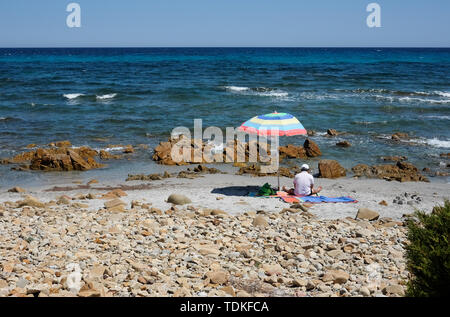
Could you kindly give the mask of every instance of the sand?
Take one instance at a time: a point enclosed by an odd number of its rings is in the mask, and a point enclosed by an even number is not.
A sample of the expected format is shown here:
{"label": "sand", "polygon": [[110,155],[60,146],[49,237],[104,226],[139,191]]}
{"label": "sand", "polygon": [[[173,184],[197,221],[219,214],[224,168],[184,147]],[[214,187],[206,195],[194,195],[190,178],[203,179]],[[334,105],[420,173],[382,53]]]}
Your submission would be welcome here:
{"label": "sand", "polygon": [[[32,195],[44,202],[56,199],[63,194],[73,197],[79,194],[85,194],[89,193],[100,194],[106,193],[105,187],[143,185],[144,189],[125,190],[129,196],[120,198],[128,204],[135,200],[152,203],[153,206],[166,211],[172,205],[165,201],[171,193],[183,194],[190,198],[193,206],[198,207],[221,209],[233,215],[250,211],[263,210],[267,212],[278,212],[290,205],[277,198],[264,198],[247,196],[248,191],[257,191],[257,187],[267,182],[273,185],[277,184],[276,177],[262,177],[242,176],[230,174],[208,174],[195,179],[185,179],[173,178],[155,181],[115,181],[98,179],[99,183],[92,185],[88,188],[65,191],[47,191],[54,186],[39,186],[31,188],[23,187],[28,191],[24,194],[7,192],[7,188],[2,188],[0,195],[0,202],[21,200],[26,193]],[[364,207],[377,211],[381,217],[390,217],[394,219],[401,219],[402,215],[411,213],[418,209],[430,212],[433,206],[443,203],[444,199],[450,199],[450,185],[439,183],[409,182],[403,183],[374,179],[356,179],[352,178],[324,179],[318,178],[315,186],[323,186],[322,194],[329,197],[350,196],[356,199],[359,203],[317,204],[310,208],[310,212],[322,219],[336,219],[355,216],[358,209]],[[409,205],[405,203],[401,205],[392,202],[398,196],[404,197],[405,193],[417,195],[423,200]],[[99,199],[82,201],[89,204],[89,209],[96,210],[103,207],[105,200]],[[293,180],[286,178],[281,178],[281,185],[290,186]],[[384,199],[389,206],[383,206],[378,203]],[[66,186],[73,187],[78,185],[67,182]]]}

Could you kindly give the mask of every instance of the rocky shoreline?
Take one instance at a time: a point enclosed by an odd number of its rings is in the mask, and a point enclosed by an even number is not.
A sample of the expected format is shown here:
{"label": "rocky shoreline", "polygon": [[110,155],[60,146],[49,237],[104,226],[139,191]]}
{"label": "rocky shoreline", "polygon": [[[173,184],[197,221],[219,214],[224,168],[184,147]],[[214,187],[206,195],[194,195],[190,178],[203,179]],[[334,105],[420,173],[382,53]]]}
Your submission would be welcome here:
{"label": "rocky shoreline", "polygon": [[133,201],[129,205],[120,200],[127,193],[117,190],[102,195],[106,205],[98,210],[90,210],[80,201],[62,195],[57,201],[42,203],[31,197],[16,203],[0,204],[0,220],[2,224],[0,289],[0,296],[276,296],[403,296],[407,277],[403,248],[406,242],[404,222],[386,218],[378,218],[363,210],[358,213],[358,217],[330,220],[318,219],[307,210],[307,206],[286,208],[279,212],[253,211],[234,216],[222,210],[197,207],[193,204],[174,205],[165,211],[155,207],[149,201]]}

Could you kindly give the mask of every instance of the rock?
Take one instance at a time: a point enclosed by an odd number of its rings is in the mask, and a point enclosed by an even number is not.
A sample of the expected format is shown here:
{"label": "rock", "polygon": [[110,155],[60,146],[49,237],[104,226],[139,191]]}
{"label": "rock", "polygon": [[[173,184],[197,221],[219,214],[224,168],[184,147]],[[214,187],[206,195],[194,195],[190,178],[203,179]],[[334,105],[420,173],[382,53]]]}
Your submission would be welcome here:
{"label": "rock", "polygon": [[26,190],[20,187],[16,187],[18,186],[14,187],[8,190],[8,192],[21,193],[27,192],[26,191]]}
{"label": "rock", "polygon": [[369,178],[377,178],[389,180],[396,180],[400,182],[413,181],[419,181],[430,182],[427,178],[421,175],[416,167],[412,164],[407,162],[401,161],[397,161],[396,165],[378,165],[370,166],[363,164],[359,164],[353,167],[352,170],[356,176],[365,176]]}
{"label": "rock", "polygon": [[393,140],[397,140],[396,141],[403,139],[409,139],[409,135],[407,133],[397,132],[395,133],[391,136],[392,141]]}
{"label": "rock", "polygon": [[333,281],[336,284],[345,284],[348,280],[350,276],[349,274],[344,271],[340,270],[329,270],[331,271],[326,272],[323,277],[322,280],[325,282]]}
{"label": "rock", "polygon": [[182,205],[192,203],[192,201],[187,197],[183,195],[179,194],[172,194],[168,197],[167,202],[170,203],[171,203],[175,205]]}
{"label": "rock", "polygon": [[328,129],[327,132],[327,136],[336,136],[340,134],[339,132],[338,132],[334,129]]}
{"label": "rock", "polygon": [[357,213],[356,218],[358,219],[369,220],[369,221],[378,219],[379,218],[379,214],[375,211],[371,210],[367,208],[360,208]]}
{"label": "rock", "polygon": [[66,205],[70,204],[71,200],[71,198],[65,195],[59,197],[56,203],[59,205],[63,204]]}
{"label": "rock", "polygon": [[123,151],[123,153],[129,154],[130,153],[134,153],[134,149],[132,145],[127,145]]}
{"label": "rock", "polygon": [[361,287],[359,291],[361,295],[366,296],[366,297],[370,296],[370,292],[367,287]]}
{"label": "rock", "polygon": [[266,275],[270,276],[275,275],[281,275],[283,271],[283,268],[278,264],[263,264],[262,267]]}
{"label": "rock", "polygon": [[322,155],[322,154],[317,144],[313,141],[308,138],[307,138],[304,143],[304,148],[308,157],[314,157]]}
{"label": "rock", "polygon": [[105,202],[104,205],[106,209],[110,209],[112,208],[120,205],[124,206],[127,204],[118,198],[115,199],[111,200]]}
{"label": "rock", "polygon": [[383,291],[384,294],[393,294],[397,295],[402,296],[404,295],[404,291],[402,286],[393,284],[395,285],[390,285],[384,288]]}
{"label": "rock", "polygon": [[338,162],[334,160],[330,160],[326,159],[327,160],[321,160],[318,165],[319,169],[319,177],[324,178],[337,178],[342,177],[346,175],[346,171],[345,170]]}
{"label": "rock", "polygon": [[28,195],[24,200],[18,202],[18,207],[28,206],[41,208],[45,207],[45,204],[41,202],[36,198],[32,196]]}
{"label": "rock", "polygon": [[71,147],[72,145],[70,141],[67,140],[63,141],[58,141],[50,144],[51,147],[51,144],[55,144],[53,145],[60,148],[63,147]]}
{"label": "rock", "polygon": [[379,205],[388,206],[388,203],[384,200],[383,200],[379,202]]}
{"label": "rock", "polygon": [[90,180],[87,184],[88,185],[90,185],[95,184],[100,182],[96,179],[94,179]]}
{"label": "rock", "polygon": [[280,158],[282,159],[287,157],[288,158],[307,158],[306,151],[304,147],[300,146],[295,146],[291,144],[286,145],[288,146],[280,146],[279,149]]}
{"label": "rock", "polygon": [[118,159],[122,158],[121,157],[120,155],[116,155],[112,154],[109,152],[104,150],[100,150],[99,152],[99,156],[101,160]]}
{"label": "rock", "polygon": [[350,147],[351,145],[351,143],[347,141],[340,141],[342,142],[337,142],[336,145],[340,147]]}
{"label": "rock", "polygon": [[[35,150],[19,154],[11,159],[7,159],[8,163],[30,163],[13,169],[22,170],[26,169],[48,171],[61,171],[86,170],[103,167],[104,165],[97,163],[93,158],[98,155],[98,152],[88,147],[70,148],[68,147],[69,141],[62,141],[61,143],[57,142],[60,147],[44,148],[38,148]],[[52,143],[54,147],[58,144]]]}
{"label": "rock", "polygon": [[210,279],[211,283],[216,284],[222,285],[227,283],[228,281],[228,272],[222,270],[220,271],[208,272],[206,276]]}
{"label": "rock", "polygon": [[263,216],[259,215],[254,218],[253,223],[254,226],[259,227],[265,228],[269,226],[267,219]]}
{"label": "rock", "polygon": [[384,156],[380,158],[385,161],[391,161],[395,162],[408,160],[407,159],[407,157],[405,156]]}

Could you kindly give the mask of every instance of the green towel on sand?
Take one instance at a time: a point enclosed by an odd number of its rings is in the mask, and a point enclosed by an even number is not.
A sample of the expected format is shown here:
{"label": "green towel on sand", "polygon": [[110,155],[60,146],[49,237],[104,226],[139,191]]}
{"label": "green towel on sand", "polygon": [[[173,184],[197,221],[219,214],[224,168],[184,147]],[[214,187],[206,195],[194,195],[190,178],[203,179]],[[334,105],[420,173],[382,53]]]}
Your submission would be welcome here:
{"label": "green towel on sand", "polygon": [[269,183],[265,183],[259,190],[258,195],[261,196],[267,196],[276,195],[277,192],[273,189]]}

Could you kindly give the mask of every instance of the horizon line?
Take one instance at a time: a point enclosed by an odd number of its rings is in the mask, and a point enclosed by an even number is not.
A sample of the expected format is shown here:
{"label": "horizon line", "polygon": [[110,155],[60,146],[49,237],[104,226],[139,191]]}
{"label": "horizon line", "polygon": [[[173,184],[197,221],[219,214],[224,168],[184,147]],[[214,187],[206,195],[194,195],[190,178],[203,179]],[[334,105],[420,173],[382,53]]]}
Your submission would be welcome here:
{"label": "horizon line", "polygon": [[450,46],[15,46],[0,46],[0,49],[35,49],[58,48],[122,48],[379,48],[426,48],[437,49],[435,48],[449,49]]}

